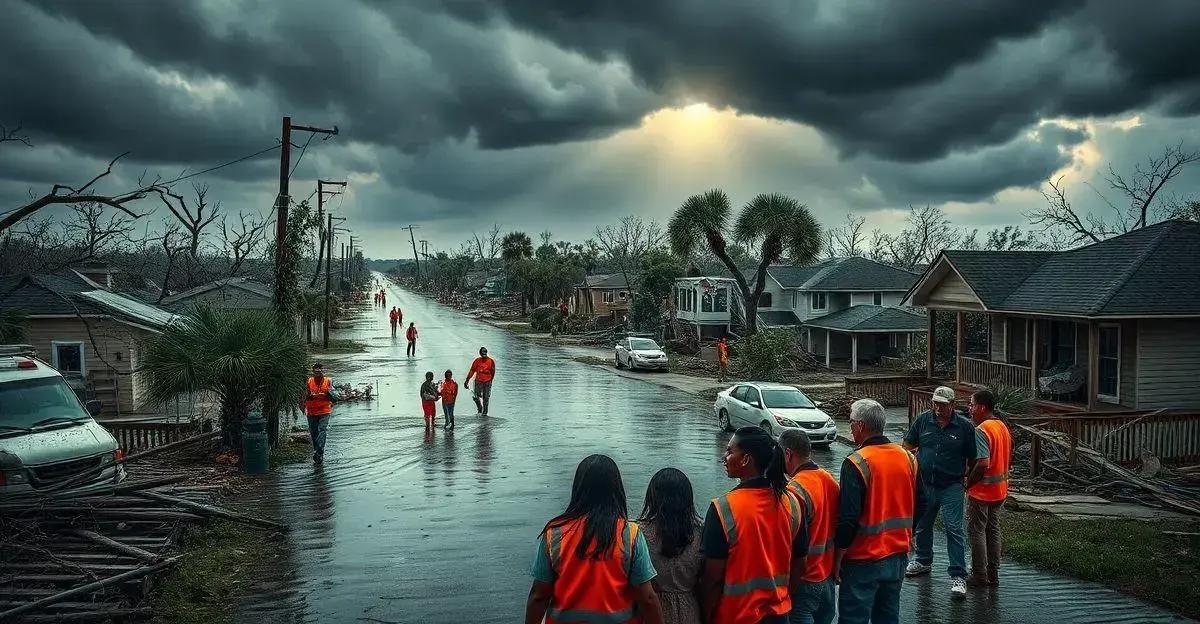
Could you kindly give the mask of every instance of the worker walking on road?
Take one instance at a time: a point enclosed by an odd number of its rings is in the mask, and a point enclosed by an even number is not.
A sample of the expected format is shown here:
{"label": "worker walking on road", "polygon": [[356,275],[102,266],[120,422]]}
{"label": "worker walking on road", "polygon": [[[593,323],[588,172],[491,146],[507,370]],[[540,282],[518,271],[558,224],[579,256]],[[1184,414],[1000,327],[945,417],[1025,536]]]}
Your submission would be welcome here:
{"label": "worker walking on road", "polygon": [[607,456],[591,455],[580,463],[575,473],[570,500],[565,511],[547,523],[538,538],[537,549],[531,571],[533,582],[527,601],[524,622],[528,624],[557,624],[592,622],[663,624],[661,604],[651,581],[657,574],[652,564],[647,543],[637,524],[628,520],[626,496],[617,464]]}
{"label": "worker walking on road", "polygon": [[380,305],[386,310],[386,294],[385,290],[381,289],[379,293],[380,301]]}
{"label": "worker walking on road", "polygon": [[831,624],[836,614],[835,585],[832,578],[834,555],[833,537],[839,498],[839,486],[834,477],[811,460],[811,443],[806,432],[789,428],[780,435],[779,443],[783,450],[785,470],[791,478],[787,489],[801,503],[808,526],[807,558],[805,572],[792,597],[792,607],[789,624]]}
{"label": "worker walking on road", "polygon": [[440,384],[438,389],[441,397],[446,429],[452,429],[455,427],[454,414],[454,407],[458,391],[458,384],[452,377],[452,370],[446,370],[444,374],[444,379]]}
{"label": "worker walking on road", "polygon": [[399,322],[399,313],[396,307],[393,307],[389,313],[389,318],[391,329],[391,334],[392,338],[396,338],[397,327]]}
{"label": "worker walking on road", "polygon": [[839,583],[838,611],[840,624],[895,624],[899,622],[900,597],[908,553],[912,542],[912,523],[923,504],[916,459],[903,447],[890,441],[883,433],[886,417],[883,406],[871,399],[860,399],[852,404],[850,417],[851,433],[858,448],[843,461],[835,536],[834,580]]}
{"label": "worker walking on road", "polygon": [[406,355],[410,357],[415,355],[417,336],[418,338],[418,332],[415,327],[415,323],[410,323],[410,324],[406,332],[407,346],[406,351]]}
{"label": "worker walking on road", "polygon": [[470,389],[470,383],[473,376],[476,380],[476,385],[473,394],[473,399],[477,407],[478,415],[487,416],[491,386],[496,370],[496,365],[494,359],[490,358],[486,347],[481,347],[479,351],[479,357],[473,361],[463,385],[464,389]]}
{"label": "worker walking on road", "polygon": [[977,432],[978,460],[967,478],[967,533],[971,551],[971,570],[968,583],[975,586],[998,586],[998,571],[1001,555],[999,519],[1002,506],[1007,496],[1008,475],[1012,453],[1012,438],[1007,426],[994,415],[994,396],[990,391],[982,390],[972,394],[969,410]]}
{"label": "worker walking on road", "polygon": [[723,460],[728,477],[739,479],[739,485],[728,493],[712,501],[704,522],[701,545],[706,562],[701,588],[705,621],[723,624],[785,624],[792,606],[790,597],[805,573],[805,564],[809,541],[802,510],[796,498],[787,493],[783,453],[771,435],[759,427],[744,427],[737,430],[727,446]]}
{"label": "worker walking on road", "polygon": [[725,337],[721,337],[716,344],[717,359],[719,368],[719,372],[718,381],[724,383],[727,379],[727,372],[729,360],[729,352],[727,343]]}
{"label": "worker walking on road", "polygon": [[315,464],[323,464],[323,459],[328,423],[332,410],[331,392],[333,387],[331,380],[324,376],[323,366],[319,363],[315,363],[312,368],[312,376],[307,379],[304,407],[311,441],[314,451],[313,460]]}
{"label": "worker walking on road", "polygon": [[419,391],[426,430],[431,430],[435,427],[436,409],[436,403],[440,395],[437,384],[434,381],[434,374],[431,370],[425,373],[425,381],[421,386]]}
{"label": "worker walking on road", "polygon": [[932,544],[935,519],[940,512],[945,532],[949,559],[948,572],[951,579],[950,590],[953,598],[963,598],[966,594],[966,574],[964,520],[964,482],[969,470],[976,462],[978,455],[975,428],[971,421],[955,412],[955,390],[944,386],[935,389],[932,398],[932,409],[924,412],[915,418],[904,439],[904,446],[910,450],[916,450],[921,469],[922,483],[928,504],[914,526],[915,559],[907,565],[906,575],[913,576],[929,573],[933,560]]}

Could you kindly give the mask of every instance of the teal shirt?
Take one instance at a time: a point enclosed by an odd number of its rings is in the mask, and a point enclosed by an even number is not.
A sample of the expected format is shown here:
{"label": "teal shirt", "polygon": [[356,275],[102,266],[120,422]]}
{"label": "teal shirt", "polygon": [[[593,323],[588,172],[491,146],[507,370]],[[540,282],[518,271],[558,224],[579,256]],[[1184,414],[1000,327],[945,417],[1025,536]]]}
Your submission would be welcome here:
{"label": "teal shirt", "polygon": [[[649,549],[642,532],[638,531],[631,559],[629,581],[630,586],[642,585],[657,576],[650,557]],[[552,584],[557,577],[551,564],[547,546],[544,534],[538,538],[536,554],[531,569],[531,576],[536,580]]]}

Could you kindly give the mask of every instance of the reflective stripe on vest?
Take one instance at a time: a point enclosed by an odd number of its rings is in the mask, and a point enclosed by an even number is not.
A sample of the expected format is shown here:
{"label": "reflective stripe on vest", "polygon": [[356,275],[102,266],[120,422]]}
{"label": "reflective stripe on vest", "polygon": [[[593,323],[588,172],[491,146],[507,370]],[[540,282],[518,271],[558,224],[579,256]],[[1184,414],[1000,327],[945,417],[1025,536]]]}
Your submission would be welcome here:
{"label": "reflective stripe on vest", "polygon": [[755,624],[765,617],[785,614],[792,608],[787,586],[791,565],[794,540],[803,520],[800,502],[790,492],[779,495],[769,488],[738,488],[712,502],[729,544],[729,549],[722,586],[723,591],[718,603],[715,621],[724,624]]}
{"label": "reflective stripe on vest", "polygon": [[[307,415],[317,416],[330,414],[332,410],[332,403],[326,398],[319,398],[307,397],[305,401],[305,410]],[[320,386],[317,385],[315,379],[311,377],[307,380],[307,387],[310,394],[327,393],[332,389],[330,378],[324,377]]]}
{"label": "reflective stripe on vest", "polygon": [[821,555],[831,550],[834,545],[834,539],[830,539],[821,544],[811,545],[806,553],[810,556]]}
{"label": "reflective stripe on vest", "polygon": [[998,475],[988,476],[981,479],[980,483],[987,484],[993,484],[1007,482],[1009,478],[1007,471]]}
{"label": "reflective stripe on vest", "polygon": [[864,446],[847,457],[863,477],[865,488],[862,510],[859,517],[859,528],[845,555],[846,559],[868,561],[877,560],[896,554],[908,552],[911,546],[913,514],[915,507],[916,459],[911,453],[894,443]]}
{"label": "reflective stripe on vest", "polygon": [[636,624],[642,621],[636,612],[633,589],[629,584],[629,576],[638,530],[637,524],[619,519],[614,542],[610,550],[597,558],[579,558],[578,551],[586,531],[586,518],[579,518],[548,529],[546,539],[546,546],[555,575],[553,599],[546,616],[547,624]]}
{"label": "reflective stripe on vest", "polygon": [[723,586],[723,595],[728,596],[735,596],[745,594],[753,590],[772,589],[786,587],[789,579],[789,575],[780,575],[772,578],[764,577],[756,577],[740,583],[734,584],[727,584]]}
{"label": "reflective stripe on vest", "polygon": [[986,438],[989,450],[989,464],[981,480],[969,488],[967,492],[968,496],[975,500],[989,503],[1003,501],[1007,496],[1012,443],[1011,436],[1003,422],[994,418],[990,418],[978,425],[978,430]]}
{"label": "reflective stripe on vest", "polygon": [[833,567],[834,528],[839,496],[839,488],[837,482],[832,475],[823,469],[815,468],[798,471],[789,483],[789,490],[795,493],[804,504],[805,510],[805,522],[808,529],[809,544],[807,550],[808,560],[802,580],[811,583],[823,582],[831,576]]}
{"label": "reflective stripe on vest", "polygon": [[568,623],[611,624],[624,624],[634,618],[635,609],[631,607],[620,612],[608,613],[578,609],[568,609],[550,608],[547,613],[549,621]]}
{"label": "reflective stripe on vest", "polygon": [[725,496],[714,500],[719,518],[725,531],[728,546],[732,547],[735,543],[737,538],[736,521],[730,508],[729,501]]}

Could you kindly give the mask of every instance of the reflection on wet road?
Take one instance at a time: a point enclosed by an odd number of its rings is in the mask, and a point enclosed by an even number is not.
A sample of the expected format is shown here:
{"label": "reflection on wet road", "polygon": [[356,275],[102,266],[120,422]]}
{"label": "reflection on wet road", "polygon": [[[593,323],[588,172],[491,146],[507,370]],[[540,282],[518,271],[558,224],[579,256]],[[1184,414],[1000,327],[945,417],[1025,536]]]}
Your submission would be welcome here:
{"label": "reflection on wet road", "polygon": [[[575,464],[587,454],[606,453],[618,462],[625,480],[632,514],[638,513],[649,476],[662,467],[677,466],[692,478],[701,514],[709,499],[732,486],[718,462],[727,437],[716,429],[707,402],[675,390],[599,372],[548,347],[540,346],[411,294],[391,288],[387,304],[402,306],[405,321],[416,321],[421,336],[415,358],[405,358],[403,338],[391,339],[384,312],[344,334],[370,343],[369,351],[326,361],[335,382],[377,382],[378,401],[337,406],[331,423],[325,465],[297,464],[279,468],[251,503],[294,526],[281,557],[259,571],[236,619],[246,622],[513,622],[521,619],[529,584],[528,571],[536,535],[545,521],[565,508]],[[998,593],[976,593],[957,603],[949,599],[943,538],[938,536],[934,576],[904,584],[903,621],[976,623],[1169,622],[1186,620],[1107,589],[1006,563]],[[489,418],[477,417],[467,391],[460,391],[456,431],[424,433],[417,390],[425,372],[452,369],[460,382],[479,346],[486,346],[499,363]],[[848,449],[836,443],[834,449],[818,452],[818,462],[836,472]]]}

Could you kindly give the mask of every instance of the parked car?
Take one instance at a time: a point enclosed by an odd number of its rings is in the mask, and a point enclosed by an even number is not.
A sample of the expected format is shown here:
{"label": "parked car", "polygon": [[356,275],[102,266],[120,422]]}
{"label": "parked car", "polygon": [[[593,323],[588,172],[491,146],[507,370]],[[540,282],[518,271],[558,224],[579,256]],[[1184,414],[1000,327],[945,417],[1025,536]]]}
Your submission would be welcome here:
{"label": "parked car", "polygon": [[30,355],[17,355],[10,348],[0,351],[0,498],[23,493],[35,493],[77,479],[70,487],[90,487],[120,482],[125,476],[123,465],[109,465],[123,456],[118,441],[92,417],[100,411],[99,401],[89,401],[84,405],[59,372],[44,362]]}
{"label": "parked car", "polygon": [[793,386],[755,382],[738,384],[718,393],[713,407],[719,427],[728,432],[742,426],[759,426],[776,437],[789,428],[805,431],[813,445],[828,446],[836,437],[837,429],[831,417],[819,409],[819,404],[812,401],[801,391]]}
{"label": "parked car", "polygon": [[652,370],[667,370],[669,366],[668,356],[654,340],[648,338],[634,337],[629,337],[619,341],[615,348],[615,364],[618,369],[627,366],[631,370],[641,369]]}

